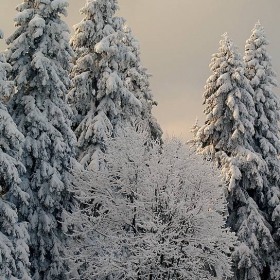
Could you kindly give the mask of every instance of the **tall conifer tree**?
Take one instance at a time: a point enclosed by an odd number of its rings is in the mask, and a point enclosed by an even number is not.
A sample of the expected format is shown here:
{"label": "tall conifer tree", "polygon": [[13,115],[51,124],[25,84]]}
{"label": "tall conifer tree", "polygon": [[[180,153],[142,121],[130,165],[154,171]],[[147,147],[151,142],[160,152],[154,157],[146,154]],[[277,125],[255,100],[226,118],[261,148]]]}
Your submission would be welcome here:
{"label": "tall conifer tree", "polygon": [[[26,222],[20,222],[16,208],[20,205],[28,205],[29,195],[19,187],[21,173],[26,170],[20,161],[22,149],[20,145],[24,141],[24,137],[18,130],[2,101],[9,98],[13,90],[13,83],[7,80],[7,72],[11,70],[11,66],[6,61],[4,54],[0,53],[0,58],[0,279],[30,280],[29,269],[29,251],[27,243],[29,239]],[[0,37],[2,40],[3,34],[0,29]]]}
{"label": "tall conifer tree", "polygon": [[210,66],[213,74],[206,82],[204,97],[206,121],[202,128],[195,127],[195,142],[199,152],[212,159],[221,167],[225,179],[228,183],[228,201],[229,215],[228,224],[237,235],[240,244],[233,255],[235,280],[259,280],[264,279],[262,274],[269,258],[274,242],[270,232],[270,226],[260,208],[258,202],[263,199],[263,175],[267,170],[267,166],[264,160],[254,151],[254,122],[257,115],[254,107],[253,90],[244,74],[245,67],[236,47],[226,34],[220,42],[219,52],[213,56]]}
{"label": "tall conifer tree", "polygon": [[26,0],[17,7],[18,14],[15,20],[17,28],[15,32],[7,41],[8,46],[7,58],[12,67],[12,75],[17,91],[15,96],[9,104],[14,119],[25,139],[23,147],[23,157],[27,172],[22,178],[22,187],[30,196],[30,207],[22,206],[19,210],[24,219],[30,223],[29,231],[30,235],[31,271],[33,280],[57,280],[68,279],[68,265],[65,259],[65,246],[67,239],[61,223],[64,210],[70,210],[75,205],[69,190],[70,185],[69,176],[69,171],[73,164],[74,148],[76,143],[75,136],[71,129],[72,112],[65,102],[65,95],[70,88],[71,82],[68,75],[73,52],[68,42],[69,38],[69,30],[66,24],[60,19],[60,14],[66,15],[66,8],[69,2],[62,0]]}
{"label": "tall conifer tree", "polygon": [[74,127],[78,142],[78,160],[86,167],[90,169],[101,169],[100,155],[105,151],[104,139],[115,134],[117,127],[122,127],[124,123],[141,123],[142,126],[146,126],[153,138],[161,138],[161,130],[151,112],[152,107],[155,103],[149,88],[149,76],[141,65],[140,58],[139,44],[122,18],[115,16],[118,6],[117,0],[87,0],[86,5],[81,11],[84,16],[83,21],[75,26],[75,33],[71,41],[73,48],[77,54],[75,65],[71,74],[74,87],[68,95],[68,100],[76,112],[77,121]]}
{"label": "tall conifer tree", "polygon": [[259,22],[255,26],[250,37],[246,42],[244,62],[246,66],[246,75],[249,80],[251,85],[254,90],[254,99],[257,116],[255,123],[255,133],[254,138],[255,148],[261,155],[264,159],[268,167],[268,172],[263,174],[264,188],[263,192],[264,196],[262,201],[260,201],[260,205],[263,211],[267,213],[268,220],[272,226],[272,230],[274,239],[279,245],[274,248],[271,260],[267,266],[266,279],[280,279],[280,250],[279,248],[280,242],[280,162],[279,158],[280,152],[280,129],[279,125],[280,115],[279,111],[280,107],[280,101],[278,96],[274,93],[274,89],[277,85],[276,74],[272,67],[271,59],[267,51],[268,41],[264,29]]}

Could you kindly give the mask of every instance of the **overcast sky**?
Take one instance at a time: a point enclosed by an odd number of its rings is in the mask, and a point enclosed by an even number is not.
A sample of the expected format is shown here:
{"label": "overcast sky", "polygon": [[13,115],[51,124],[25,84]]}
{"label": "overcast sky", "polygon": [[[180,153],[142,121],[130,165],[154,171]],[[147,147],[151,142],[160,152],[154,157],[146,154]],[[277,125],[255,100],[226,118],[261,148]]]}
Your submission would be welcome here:
{"label": "overcast sky", "polygon": [[[280,0],[156,0],[119,0],[120,9],[119,14],[125,18],[141,45],[142,63],[153,76],[151,80],[151,87],[155,98],[160,104],[153,111],[164,131],[170,134],[181,135],[185,138],[189,138],[192,134],[188,133],[197,116],[201,123],[204,121],[202,99],[205,81],[211,74],[208,67],[213,53],[217,52],[221,35],[226,32],[234,40],[243,56],[245,42],[249,37],[255,24],[259,19],[264,26],[270,43],[269,49],[275,71],[280,73],[280,19],[279,15],[280,7]],[[19,0],[1,0],[0,9],[0,26],[4,31],[6,38],[14,31],[13,19],[16,14],[15,7],[23,1]],[[69,15],[66,20],[72,30],[72,26],[81,20],[79,10],[86,2],[82,0],[67,0],[70,4]],[[0,45],[1,50],[6,47],[3,39]]]}

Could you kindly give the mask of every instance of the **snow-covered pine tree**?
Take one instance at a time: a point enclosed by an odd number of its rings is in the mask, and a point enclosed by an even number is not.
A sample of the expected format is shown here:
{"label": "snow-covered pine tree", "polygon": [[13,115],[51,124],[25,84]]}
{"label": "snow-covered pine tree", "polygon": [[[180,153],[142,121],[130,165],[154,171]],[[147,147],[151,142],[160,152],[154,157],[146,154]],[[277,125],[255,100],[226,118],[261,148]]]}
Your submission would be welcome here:
{"label": "snow-covered pine tree", "polygon": [[274,250],[267,272],[265,279],[280,279],[280,190],[280,162],[279,158],[280,152],[280,129],[279,125],[280,115],[280,102],[279,97],[275,94],[273,90],[277,86],[276,75],[272,67],[271,59],[267,51],[268,41],[263,26],[258,22],[255,26],[250,37],[246,42],[244,62],[245,61],[246,70],[245,75],[249,80],[254,91],[253,99],[254,99],[257,116],[255,123],[255,129],[254,142],[256,151],[260,153],[263,158],[266,162],[269,171],[263,175],[264,187],[264,201],[261,201],[260,206],[268,215],[268,219],[273,228],[273,236],[278,245]]}
{"label": "snow-covered pine tree", "polygon": [[[10,280],[31,280],[29,272],[29,251],[27,243],[29,239],[27,228],[27,223],[18,221],[19,219],[16,207],[21,204],[28,205],[28,194],[19,187],[20,181],[20,175],[26,170],[20,161],[22,149],[21,144],[24,140],[24,136],[19,132],[15,124],[3,103],[9,97],[13,91],[13,83],[7,80],[7,72],[11,71],[11,67],[6,61],[5,55],[1,52],[0,57],[0,278]],[[3,39],[3,34],[0,29],[0,38]]]}
{"label": "snow-covered pine tree", "polygon": [[74,204],[72,196],[69,191],[70,186],[69,171],[72,166],[76,139],[71,127],[72,110],[65,104],[65,97],[70,88],[71,82],[68,76],[73,52],[69,44],[69,30],[66,24],[60,19],[60,14],[66,15],[66,8],[69,2],[62,0],[26,0],[17,7],[18,14],[15,19],[16,31],[7,41],[8,45],[7,58],[12,67],[11,76],[14,80],[17,91],[9,104],[13,118],[19,129],[25,137],[25,141],[23,145],[23,161],[27,170],[26,174],[22,177],[22,187],[30,196],[30,203],[29,207],[23,205],[19,210],[24,219],[29,222],[31,271],[33,280],[57,280],[68,279],[68,265],[65,259],[65,245],[68,241],[61,223],[63,219],[62,213],[65,209],[70,211]]}
{"label": "snow-covered pine tree", "polygon": [[158,141],[151,141],[149,133],[139,130],[128,128],[119,132],[116,138],[106,139],[107,149],[105,155],[107,166],[105,171],[88,171],[76,172],[73,180],[77,190],[77,195],[86,207],[78,212],[72,213],[69,217],[69,223],[77,225],[79,229],[74,234],[73,243],[70,247],[70,255],[78,267],[82,266],[83,272],[80,279],[86,280],[91,279],[153,280],[190,279],[223,279],[232,275],[231,266],[230,249],[235,241],[234,235],[225,228],[226,216],[226,204],[223,185],[220,179],[218,169],[200,156],[196,155],[183,143],[177,139],[166,139],[163,145]]}
{"label": "snow-covered pine tree", "polygon": [[225,34],[220,42],[219,52],[213,55],[210,67],[213,73],[207,81],[205,88],[204,98],[206,121],[202,127],[195,129],[195,143],[198,151],[216,162],[221,168],[228,185],[229,218],[227,223],[237,235],[240,244],[236,249],[233,259],[235,276],[236,280],[254,280],[267,279],[262,276],[264,269],[268,264],[271,251],[274,242],[270,232],[270,227],[264,214],[259,207],[259,201],[263,201],[263,175],[267,170],[266,164],[260,155],[256,153],[253,146],[254,124],[256,116],[253,98],[253,90],[244,74],[245,66],[237,48],[229,37]]}
{"label": "snow-covered pine tree", "polygon": [[161,138],[162,132],[151,112],[152,107],[155,103],[149,87],[149,76],[141,65],[140,58],[139,44],[132,34],[130,28],[127,27],[123,18],[115,16],[118,6],[117,0],[87,0],[85,7],[81,9],[84,19],[75,26],[75,33],[70,42],[77,55],[71,75],[74,86],[68,96],[68,101],[76,112],[77,121],[74,128],[78,141],[78,161],[88,168],[101,168],[99,159],[101,154],[105,151],[104,140],[107,136],[114,135],[117,127],[121,127],[124,123],[139,123],[146,126],[153,138]]}

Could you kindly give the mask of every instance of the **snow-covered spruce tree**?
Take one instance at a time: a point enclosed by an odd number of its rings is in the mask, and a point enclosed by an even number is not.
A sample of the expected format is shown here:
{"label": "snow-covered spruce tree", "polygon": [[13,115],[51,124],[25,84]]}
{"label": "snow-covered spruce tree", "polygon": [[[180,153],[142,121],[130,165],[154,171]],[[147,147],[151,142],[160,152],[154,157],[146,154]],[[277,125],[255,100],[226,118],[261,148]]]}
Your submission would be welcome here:
{"label": "snow-covered spruce tree", "polygon": [[[177,139],[165,140],[162,148],[160,141],[151,141],[149,133],[131,129],[127,129],[115,138],[106,140],[107,150],[105,156],[107,164],[107,171],[84,171],[75,173],[74,181],[79,199],[88,207],[69,216],[69,224],[74,223],[81,229],[74,233],[73,243],[70,247],[70,254],[77,265],[86,268],[81,275],[81,279],[108,279],[121,280],[142,279],[150,280],[193,279],[222,279],[231,275],[230,249],[235,241],[234,235],[225,228],[226,202],[222,185],[216,168],[189,150],[187,146]],[[94,211],[98,215],[91,215]]]}
{"label": "snow-covered spruce tree", "polygon": [[29,207],[22,205],[19,209],[21,216],[30,223],[29,229],[30,239],[30,255],[32,279],[41,280],[68,279],[68,265],[65,259],[65,245],[68,241],[61,223],[63,219],[62,211],[66,209],[70,211],[74,204],[72,196],[69,191],[70,183],[68,176],[73,163],[74,148],[76,143],[75,136],[71,128],[71,121],[72,115],[71,110],[66,104],[64,100],[71,84],[68,75],[73,52],[68,42],[69,38],[69,31],[67,25],[60,19],[60,14],[66,14],[67,1],[61,0],[26,0],[17,7],[18,14],[15,19],[17,30],[7,41],[8,45],[7,58],[12,67],[11,76],[14,80],[17,91],[9,104],[13,118],[19,129],[25,137],[25,141],[23,145],[23,161],[27,171],[23,177],[21,186],[30,196],[30,203]]}
{"label": "snow-covered spruce tree", "polygon": [[[29,237],[27,230],[27,224],[19,221],[16,207],[21,204],[28,205],[28,194],[21,190],[19,186],[21,173],[26,170],[20,161],[22,149],[20,145],[24,139],[23,135],[19,132],[16,126],[3,103],[3,100],[9,98],[13,90],[13,83],[7,80],[7,72],[11,70],[11,66],[6,61],[4,54],[0,53],[0,58],[0,278],[8,280],[32,280],[29,276],[29,250],[27,244]],[[3,39],[3,34],[0,29],[0,38]]]}
{"label": "snow-covered spruce tree", "polygon": [[101,168],[99,159],[105,150],[104,139],[108,136],[114,135],[117,128],[122,126],[126,123],[140,123],[145,125],[153,138],[161,138],[162,132],[151,112],[152,107],[155,103],[149,87],[149,76],[141,65],[140,58],[139,44],[132,34],[130,29],[126,26],[124,18],[114,16],[118,8],[117,0],[87,0],[85,7],[81,9],[84,19],[75,26],[75,33],[71,41],[72,46],[77,55],[71,75],[74,86],[68,96],[68,101],[76,113],[77,121],[74,128],[78,141],[78,159],[86,168]]}
{"label": "snow-covered spruce tree", "polygon": [[276,75],[272,67],[271,59],[267,51],[268,43],[264,29],[258,21],[252,32],[251,37],[247,40],[245,50],[245,55],[244,59],[246,67],[246,75],[249,80],[254,91],[254,99],[257,116],[255,123],[255,133],[254,137],[256,149],[262,156],[266,162],[269,172],[265,173],[263,178],[264,184],[264,194],[265,198],[261,205],[262,210],[268,214],[268,219],[273,228],[273,236],[278,245],[274,250],[268,271],[266,279],[280,279],[280,188],[280,162],[279,158],[280,150],[280,129],[279,125],[280,115],[279,111],[280,107],[280,101],[278,96],[274,93],[273,89],[277,86]]}
{"label": "snow-covered spruce tree", "polygon": [[202,127],[195,129],[195,142],[198,152],[215,161],[222,170],[224,177],[228,184],[228,201],[229,215],[228,224],[236,234],[240,243],[233,255],[235,279],[240,280],[252,280],[269,279],[262,276],[269,261],[269,257],[274,247],[274,242],[270,231],[271,229],[266,219],[266,215],[261,211],[259,203],[264,200],[263,189],[263,175],[267,170],[267,165],[260,155],[254,151],[254,123],[256,116],[253,98],[253,90],[244,74],[245,67],[236,47],[226,34],[220,42],[219,52],[213,55],[210,67],[213,73],[207,81],[205,88],[204,98],[206,121]]}

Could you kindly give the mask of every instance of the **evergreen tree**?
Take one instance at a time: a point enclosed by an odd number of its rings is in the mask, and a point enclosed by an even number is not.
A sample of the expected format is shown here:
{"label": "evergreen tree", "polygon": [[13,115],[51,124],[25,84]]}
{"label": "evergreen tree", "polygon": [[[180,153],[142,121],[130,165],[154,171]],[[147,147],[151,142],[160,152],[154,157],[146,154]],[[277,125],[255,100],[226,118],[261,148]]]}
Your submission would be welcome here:
{"label": "evergreen tree", "polygon": [[[16,126],[3,103],[3,100],[9,98],[13,90],[13,83],[7,80],[7,71],[11,71],[11,66],[6,61],[4,54],[0,53],[0,58],[0,278],[10,280],[30,280],[29,273],[29,251],[27,243],[29,238],[27,230],[27,224],[24,222],[19,222],[19,219],[16,207],[21,204],[28,205],[28,194],[19,187],[21,173],[26,170],[20,161],[22,151],[20,146],[25,137],[18,131]],[[3,34],[0,29],[0,38],[3,39]]]}
{"label": "evergreen tree", "polygon": [[18,14],[15,20],[17,28],[15,32],[7,41],[9,46],[7,54],[8,60],[12,66],[12,71],[11,75],[14,80],[17,91],[9,104],[14,119],[25,139],[23,146],[23,159],[27,170],[26,175],[22,177],[22,187],[30,196],[30,207],[22,206],[19,210],[24,219],[30,223],[29,231],[30,235],[30,253],[32,280],[43,280],[68,279],[68,265],[65,259],[65,247],[67,240],[62,223],[64,210],[70,211],[74,206],[74,201],[69,191],[70,186],[69,171],[73,164],[74,148],[76,143],[75,136],[71,129],[72,112],[65,102],[65,96],[72,84],[68,76],[70,65],[69,61],[73,57],[73,52],[68,42],[69,38],[69,30],[66,24],[60,19],[60,14],[66,15],[66,8],[69,2],[62,0],[26,0],[17,7]]}
{"label": "evergreen tree", "polygon": [[280,150],[280,130],[279,125],[280,115],[279,111],[280,107],[280,101],[272,89],[277,86],[276,75],[272,67],[271,59],[267,51],[268,43],[264,29],[259,22],[255,26],[250,37],[246,42],[244,62],[246,66],[246,75],[249,80],[254,91],[254,99],[257,116],[255,123],[255,133],[254,138],[255,148],[261,155],[264,159],[268,167],[269,172],[263,174],[264,188],[264,200],[260,203],[262,210],[267,213],[269,221],[273,228],[274,239],[278,243],[278,247],[274,247],[274,253],[267,269],[266,279],[280,279],[280,191],[280,162],[279,158]]}
{"label": "evergreen tree", "polygon": [[245,67],[236,47],[226,34],[220,42],[219,52],[213,56],[210,66],[213,73],[207,81],[205,88],[204,98],[206,121],[202,128],[195,127],[195,141],[198,151],[213,160],[221,167],[225,179],[228,183],[228,201],[229,215],[228,224],[236,233],[240,244],[233,255],[235,279],[242,280],[256,280],[265,279],[262,274],[267,263],[274,244],[270,231],[270,227],[265,215],[260,209],[259,202],[264,200],[263,189],[263,175],[267,170],[267,165],[260,155],[254,151],[254,122],[257,115],[254,107],[253,90],[244,74]]}
{"label": "evergreen tree", "polygon": [[68,96],[68,101],[76,112],[77,120],[74,128],[78,141],[78,159],[85,167],[101,169],[100,157],[105,150],[104,141],[107,136],[114,135],[117,127],[121,127],[126,123],[139,123],[146,126],[153,138],[161,138],[161,130],[151,112],[152,107],[155,103],[149,88],[149,76],[141,65],[140,58],[139,44],[132,34],[130,29],[126,26],[124,18],[114,16],[118,8],[117,0],[87,0],[86,5],[81,11],[84,16],[83,21],[75,26],[75,33],[71,41],[72,46],[77,55],[71,75],[74,86]]}

